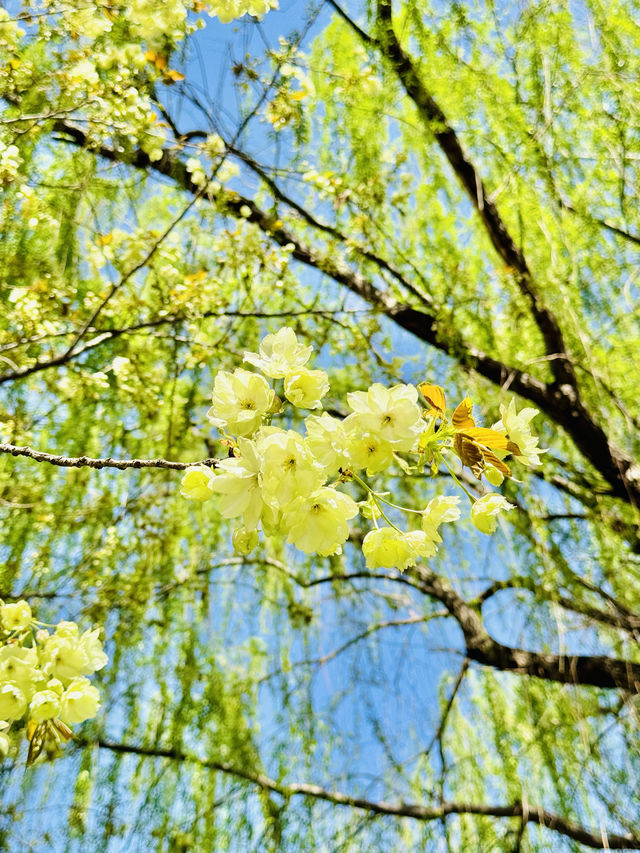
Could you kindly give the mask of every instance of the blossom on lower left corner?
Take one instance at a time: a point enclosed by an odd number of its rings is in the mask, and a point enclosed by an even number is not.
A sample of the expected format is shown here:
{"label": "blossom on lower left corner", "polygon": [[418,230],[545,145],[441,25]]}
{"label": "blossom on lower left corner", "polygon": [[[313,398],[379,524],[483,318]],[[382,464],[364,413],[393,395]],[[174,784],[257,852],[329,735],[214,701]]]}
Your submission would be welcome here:
{"label": "blossom on lower left corner", "polygon": [[108,659],[103,650],[98,628],[81,633],[76,622],[60,621],[52,633],[34,618],[28,602],[21,600],[10,604],[0,601],[0,758],[17,751],[19,743],[17,732],[11,730],[12,723],[25,719],[24,730],[29,741],[27,764],[33,764],[44,751],[50,757],[58,754],[61,742],[73,737],[67,724],[76,724],[95,716],[100,705],[99,691],[87,678],[106,665]]}

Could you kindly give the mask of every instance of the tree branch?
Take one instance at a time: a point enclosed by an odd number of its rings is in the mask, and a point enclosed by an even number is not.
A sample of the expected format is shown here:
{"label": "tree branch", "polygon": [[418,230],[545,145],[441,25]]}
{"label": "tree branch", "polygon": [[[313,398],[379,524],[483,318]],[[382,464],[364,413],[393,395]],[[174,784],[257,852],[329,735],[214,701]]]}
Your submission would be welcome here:
{"label": "tree branch", "polygon": [[[563,609],[630,633],[637,638],[640,627],[640,615],[631,612],[624,608],[608,595],[607,600],[612,610],[608,612],[571,597],[558,594],[543,600],[550,603],[559,604]],[[496,580],[474,599],[473,606],[480,606],[499,591],[510,589],[524,589],[534,594],[539,593],[539,588],[534,579],[526,576],[516,576],[503,580]]]}
{"label": "tree branch", "polygon": [[424,592],[442,603],[456,620],[462,630],[467,657],[476,662],[501,671],[508,671],[565,684],[580,686],[593,686],[606,689],[622,689],[634,694],[640,693],[640,664],[606,656],[568,655],[534,652],[501,644],[488,634],[485,628],[479,611],[462,598],[444,579],[426,567],[416,567],[406,571],[420,580]]}
{"label": "tree branch", "polygon": [[439,145],[479,214],[491,242],[502,259],[516,273],[516,281],[521,292],[528,300],[532,314],[543,338],[554,382],[547,390],[554,412],[546,411],[567,430],[580,450],[613,486],[616,496],[640,506],[640,466],[609,442],[605,433],[596,423],[581,401],[574,369],[568,354],[561,329],[555,315],[545,307],[536,289],[525,256],[512,239],[476,168],[466,155],[458,138],[441,108],[426,89],[411,59],[401,46],[393,29],[391,0],[378,0],[377,11],[378,37],[376,43]]}
{"label": "tree branch", "polygon": [[418,110],[419,115],[432,133],[478,213],[494,248],[507,266],[514,271],[518,287],[529,303],[532,314],[544,340],[547,356],[555,356],[550,362],[550,367],[558,384],[569,384],[575,391],[577,387],[573,366],[569,358],[561,329],[553,313],[545,307],[534,286],[532,275],[522,251],[516,245],[489,194],[478,171],[468,157],[443,111],[424,86],[412,60],[401,46],[393,29],[391,0],[377,0],[377,21],[379,34],[377,44],[383,55],[390,63],[398,79]]}
{"label": "tree branch", "polygon": [[261,789],[278,794],[286,799],[296,796],[303,796],[365,811],[377,815],[386,815],[410,818],[425,822],[436,820],[448,815],[463,814],[502,818],[517,818],[549,829],[594,849],[640,850],[640,837],[600,831],[591,831],[581,825],[532,804],[519,801],[506,806],[451,802],[432,807],[400,801],[395,803],[369,800],[308,783],[281,783],[263,773],[223,762],[199,758],[178,750],[142,746],[99,739],[95,742],[77,739],[77,743],[84,746],[97,746],[117,753],[195,763],[200,766],[245,780]]}
{"label": "tree branch", "polygon": [[[282,202],[297,213],[302,219],[314,228],[327,234],[345,245],[348,238],[336,227],[320,221],[301,205],[282,191],[276,182],[268,173],[263,166],[243,151],[233,146],[229,146],[230,153],[242,161],[264,181],[274,198]],[[389,273],[406,291],[414,296],[431,310],[435,310],[431,297],[425,292],[419,289],[398,270],[384,258],[372,251],[360,246],[350,244],[350,249],[366,260],[371,261],[381,270]],[[424,281],[418,270],[412,267],[415,274]]]}
{"label": "tree branch", "polygon": [[182,463],[163,459],[141,459],[117,460],[110,457],[104,458],[93,458],[85,456],[77,457],[66,457],[38,451],[26,446],[17,446],[6,443],[0,443],[0,453],[8,454],[25,457],[38,462],[44,462],[61,467],[76,468],[86,467],[94,469],[113,468],[121,470],[132,468],[136,469],[145,468],[160,468],[172,470],[185,470],[196,465],[207,465],[214,468],[219,460],[210,458],[197,462]]}
{"label": "tree branch", "polygon": [[437,729],[427,747],[422,754],[428,756],[436,742],[440,741],[447,725],[448,719],[456,697],[468,670],[470,663],[469,659],[465,658],[459,672],[448,700],[442,713],[440,723]]}
{"label": "tree branch", "polygon": [[[593,419],[569,383],[548,385],[525,372],[498,360],[456,338],[440,337],[436,315],[428,309],[420,310],[406,303],[400,302],[388,293],[377,288],[372,281],[352,269],[338,256],[319,253],[307,245],[279,221],[265,212],[251,199],[221,188],[213,198],[223,210],[234,216],[254,223],[280,246],[293,247],[292,256],[297,260],[320,271],[351,291],[402,328],[499,386],[506,385],[514,392],[534,403],[554,421],[565,429],[584,456],[612,487],[612,495],[640,507],[640,465],[624,452],[609,441],[605,432]],[[117,151],[104,143],[92,146],[85,133],[77,124],[60,119],[53,126],[76,145],[90,148],[109,161],[122,163],[146,170],[153,170],[170,178],[189,193],[197,194],[199,189],[192,181],[184,163],[171,151],[165,150],[161,159],[152,163],[146,153],[140,150],[129,153]],[[20,372],[20,376],[36,371],[32,367]],[[55,359],[48,363],[52,366],[61,362]],[[19,378],[14,374],[3,379]]]}

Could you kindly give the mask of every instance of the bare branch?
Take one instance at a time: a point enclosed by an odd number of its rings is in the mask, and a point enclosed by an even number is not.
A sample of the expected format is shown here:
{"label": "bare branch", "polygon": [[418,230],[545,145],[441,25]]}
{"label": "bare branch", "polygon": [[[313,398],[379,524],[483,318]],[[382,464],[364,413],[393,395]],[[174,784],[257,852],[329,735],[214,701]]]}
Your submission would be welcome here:
{"label": "bare branch", "polygon": [[508,671],[569,685],[598,687],[606,689],[621,689],[635,694],[640,692],[640,664],[626,660],[597,655],[570,655],[533,652],[499,643],[486,631],[478,608],[471,605],[461,597],[445,579],[426,567],[416,567],[406,571],[420,581],[424,592],[442,603],[457,621],[463,634],[467,657],[476,662],[503,671]]}
{"label": "bare branch", "polygon": [[176,227],[186,216],[204,194],[206,190],[206,186],[198,190],[189,202],[169,224],[140,261],[131,267],[118,281],[114,283],[75,336],[72,342],[62,356],[63,359],[69,357],[86,332],[94,323],[107,304],[137,272],[146,266],[156,253],[161,245]]}
{"label": "bare branch", "polygon": [[431,807],[400,801],[396,803],[370,800],[308,783],[281,783],[263,773],[225,762],[203,759],[178,750],[141,746],[100,739],[96,742],[78,740],[79,745],[100,747],[117,753],[187,762],[192,763],[242,779],[264,790],[278,794],[286,799],[296,796],[303,796],[365,811],[377,815],[386,815],[410,818],[424,822],[438,820],[447,815],[464,814],[506,818],[516,818],[545,827],[594,849],[640,850],[640,837],[607,832],[603,830],[593,831],[541,807],[520,801],[505,806],[480,804],[447,802]]}
{"label": "bare branch", "polygon": [[38,462],[44,462],[61,467],[76,468],[86,467],[94,469],[113,468],[121,470],[132,468],[136,469],[147,468],[160,468],[172,470],[185,470],[196,465],[204,465],[215,467],[219,460],[210,458],[201,461],[184,463],[160,459],[141,459],[117,460],[110,457],[104,458],[93,458],[85,456],[77,457],[65,457],[35,450],[27,446],[17,446],[6,443],[0,443],[0,453],[10,454],[14,456],[22,456]]}
{"label": "bare branch", "polygon": [[470,663],[469,659],[465,658],[459,672],[446,705],[442,713],[440,723],[437,729],[427,747],[422,754],[428,756],[436,742],[440,741],[447,725],[449,715],[453,706],[456,696],[465,677],[469,667]]}
{"label": "bare branch", "polygon": [[390,63],[404,89],[416,106],[421,117],[433,135],[477,211],[494,248],[507,266],[514,271],[518,287],[529,303],[532,314],[545,342],[546,354],[555,358],[549,364],[558,385],[567,384],[577,391],[577,385],[573,367],[568,356],[562,332],[557,320],[550,310],[545,307],[534,285],[532,275],[522,250],[517,247],[495,205],[487,192],[481,176],[463,149],[458,137],[441,108],[426,89],[411,58],[402,48],[393,29],[391,0],[379,0],[377,7],[377,21],[379,33],[377,44],[383,55]]}

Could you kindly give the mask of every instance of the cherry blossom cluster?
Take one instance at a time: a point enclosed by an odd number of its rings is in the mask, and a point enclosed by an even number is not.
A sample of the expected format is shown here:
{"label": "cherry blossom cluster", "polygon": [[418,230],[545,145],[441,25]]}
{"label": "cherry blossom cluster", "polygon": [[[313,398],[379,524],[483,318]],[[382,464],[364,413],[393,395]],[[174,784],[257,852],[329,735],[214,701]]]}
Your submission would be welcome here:
{"label": "cherry blossom cluster", "polygon": [[46,626],[34,620],[30,605],[24,599],[13,603],[0,603],[0,756],[5,756],[15,743],[11,725],[25,719],[29,746],[27,764],[32,764],[44,750],[51,755],[56,753],[61,742],[72,737],[70,726],[84,721],[95,716],[100,705],[98,689],[91,684],[88,677],[105,666],[107,659],[102,647],[99,628],[80,633],[76,622],[60,621],[52,633]]}
{"label": "cherry blossom cluster", "polygon": [[[176,47],[196,30],[205,26],[205,14],[227,24],[248,15],[259,20],[269,11],[278,7],[277,0],[131,0],[126,3],[111,4],[90,0],[48,0],[44,2],[23,1],[10,10],[0,8],[0,95],[12,104],[44,102],[51,116],[72,116],[81,123],[89,145],[95,146],[121,137],[143,150],[152,162],[161,159],[171,138],[157,105],[153,87],[159,82],[169,86],[183,81],[185,74],[170,65]],[[24,181],[21,171],[26,152],[32,149],[35,129],[31,127],[27,136],[21,127],[8,122],[6,128],[0,128],[0,187]],[[197,167],[195,178],[220,170],[220,162],[210,163],[211,152],[206,144],[190,144],[189,149],[203,156],[189,158]],[[39,50],[33,51],[33,41],[39,42]],[[48,72],[42,73],[43,62]]]}
{"label": "cherry blossom cluster", "polygon": [[[477,498],[464,483],[453,456],[476,477],[497,486],[512,473],[504,458],[511,455],[526,465],[540,465],[538,441],[528,426],[538,410],[527,409],[517,412],[513,401],[501,408],[502,419],[490,429],[475,426],[470,399],[465,398],[448,418],[444,391],[437,385],[398,384],[388,389],[377,382],[367,390],[347,394],[348,414],[341,418],[322,410],[322,400],[330,389],[326,371],[307,367],[313,350],[299,342],[293,329],[285,327],[263,339],[257,353],[245,352],[244,361],[259,372],[241,368],[216,374],[208,419],[219,431],[230,456],[213,466],[195,465],[186,471],[180,491],[185,498],[203,502],[216,495],[221,516],[240,521],[231,538],[236,552],[246,555],[258,545],[260,528],[266,536],[278,534],[305,553],[326,556],[340,553],[350,534],[349,522],[360,513],[374,524],[361,543],[368,567],[404,569],[436,553],[442,524],[460,519],[460,497],[437,495],[421,509],[401,506],[390,500],[387,493],[374,490],[365,479],[396,467],[395,475],[422,474],[427,468],[435,476],[442,464],[471,503],[471,522],[486,535],[495,532],[501,514],[515,509],[500,493],[491,492]],[[286,404],[314,412],[303,419],[304,433],[273,424],[287,419]],[[358,502],[346,491],[357,484],[367,497]],[[408,517],[406,530],[393,520],[400,512]]]}

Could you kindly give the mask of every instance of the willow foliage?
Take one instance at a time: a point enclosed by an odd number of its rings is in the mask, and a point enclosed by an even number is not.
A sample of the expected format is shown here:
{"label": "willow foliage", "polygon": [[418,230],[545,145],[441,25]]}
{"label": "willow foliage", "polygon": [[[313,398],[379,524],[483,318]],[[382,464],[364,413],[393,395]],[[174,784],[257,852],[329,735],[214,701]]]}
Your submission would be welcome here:
{"label": "willow foliage", "polygon": [[[8,2],[0,13],[0,270],[0,597],[8,603],[27,600],[42,623],[74,620],[84,631],[102,625],[109,662],[94,678],[103,704],[55,760],[24,769],[27,747],[23,737],[1,764],[0,849],[128,851],[399,850],[504,851],[639,849],[638,734],[640,595],[640,414],[638,249],[640,11],[636,2],[397,2],[293,4],[281,10],[232,1],[110,2]],[[183,467],[230,456],[206,417],[216,374],[237,369],[265,335],[287,326],[314,351],[331,384],[323,405],[336,419],[348,415],[347,394],[376,384],[444,386],[451,401],[471,397],[478,422],[490,428],[510,401],[539,410],[540,466],[518,470],[497,489],[515,508],[490,538],[468,523],[445,524],[437,553],[402,572],[367,567],[361,546],[372,521],[355,522],[341,554],[307,556],[276,534],[246,556],[233,551],[230,526],[213,501],[194,503],[179,494]],[[376,476],[376,490],[395,503],[422,510],[432,497],[452,492],[447,468],[437,464],[410,478],[399,464]],[[475,500],[485,487],[460,465],[455,469]],[[301,429],[301,416],[290,409],[277,426]]]}

